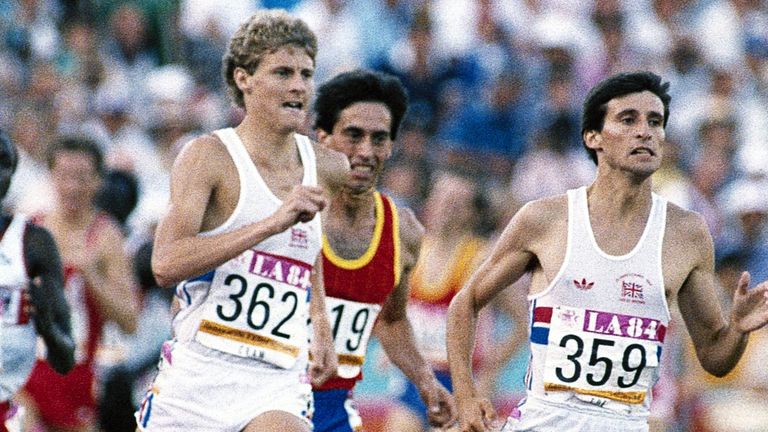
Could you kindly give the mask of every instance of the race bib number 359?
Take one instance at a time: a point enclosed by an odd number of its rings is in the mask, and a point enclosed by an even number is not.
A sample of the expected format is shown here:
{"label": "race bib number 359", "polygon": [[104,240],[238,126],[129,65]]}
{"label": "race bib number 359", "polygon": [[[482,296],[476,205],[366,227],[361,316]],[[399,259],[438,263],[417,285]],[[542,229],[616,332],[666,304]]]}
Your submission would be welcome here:
{"label": "race bib number 359", "polygon": [[554,307],[552,313],[544,376],[544,387],[546,391],[573,391],[577,396],[612,400],[629,404],[641,404],[655,381],[666,328],[659,320],[570,307]]}
{"label": "race bib number 359", "polygon": [[250,259],[240,256],[241,268],[236,272],[217,270],[211,285],[210,297],[195,339],[201,344],[236,356],[259,359],[284,368],[292,368],[301,350],[307,343],[307,290],[310,286],[309,277],[312,268],[305,263],[256,251],[248,251],[245,255],[253,255]]}

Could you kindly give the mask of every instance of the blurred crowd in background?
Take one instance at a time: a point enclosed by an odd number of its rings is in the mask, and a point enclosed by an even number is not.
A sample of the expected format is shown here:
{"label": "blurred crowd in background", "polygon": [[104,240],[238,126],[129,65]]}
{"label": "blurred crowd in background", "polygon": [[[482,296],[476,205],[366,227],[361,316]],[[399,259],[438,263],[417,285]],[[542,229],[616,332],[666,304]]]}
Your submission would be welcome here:
{"label": "blurred crowd in background", "polygon": [[[421,215],[436,171],[454,166],[471,173],[483,192],[476,231],[492,240],[522,204],[592,182],[595,168],[582,147],[580,132],[581,103],[589,88],[611,73],[641,69],[653,71],[671,83],[672,99],[663,167],[653,178],[656,191],[680,206],[702,213],[715,241],[718,272],[724,284],[723,303],[726,307],[740,269],[750,271],[753,281],[768,280],[768,2],[764,0],[137,0],[0,0],[0,128],[7,131],[21,151],[20,163],[5,205],[14,210],[32,214],[49,208],[54,198],[44,157],[48,146],[62,135],[81,134],[96,140],[105,152],[110,170],[98,202],[122,224],[128,240],[124,246],[132,255],[142,250],[168,200],[170,167],[181,146],[195,135],[236,124],[243,114],[228,101],[219,66],[229,38],[244,17],[263,7],[283,7],[306,21],[319,37],[315,79],[318,85],[339,72],[362,66],[398,75],[409,91],[411,105],[380,188]],[[729,411],[764,413],[768,388],[768,330],[756,331],[741,366],[726,379],[706,378],[682,335],[667,351],[666,385],[660,386],[658,412],[671,430],[764,430],[768,420],[757,415],[742,419],[741,429],[716,423]],[[522,396],[522,381],[497,383],[498,401]],[[371,371],[373,387],[363,387],[364,399],[387,398],[387,385]],[[105,356],[105,368],[128,360],[128,352]],[[508,368],[524,370],[527,356],[521,353]],[[145,308],[144,317],[156,316],[153,308]],[[763,426],[749,429],[750,420]],[[311,134],[311,118],[304,132]]]}

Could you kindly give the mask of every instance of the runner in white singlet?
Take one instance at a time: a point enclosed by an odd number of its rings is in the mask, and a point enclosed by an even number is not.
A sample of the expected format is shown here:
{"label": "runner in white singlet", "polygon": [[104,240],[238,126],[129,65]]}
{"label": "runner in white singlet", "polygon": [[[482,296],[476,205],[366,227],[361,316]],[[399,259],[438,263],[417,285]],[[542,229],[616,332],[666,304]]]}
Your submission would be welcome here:
{"label": "runner in white singlet", "polygon": [[[307,137],[296,133],[304,124],[312,92],[316,37],[303,22],[281,11],[265,10],[250,17],[233,36],[224,59],[225,79],[236,104],[245,109],[246,116],[238,126],[194,139],[184,147],[173,165],[169,211],[158,226],[152,258],[153,271],[160,286],[175,286],[180,310],[174,319],[175,339],[164,346],[158,374],[136,415],[140,431],[174,431],[178,430],[307,432],[311,426],[312,403],[310,381],[318,384],[335,374],[337,365],[324,299],[321,270],[316,264],[321,247],[320,212],[326,205],[328,191],[337,189],[348,175],[348,163],[344,155],[315,146]],[[312,368],[309,364],[307,316],[312,315]]]}
{"label": "runner in white singlet", "polygon": [[703,367],[712,375],[723,376],[735,367],[746,345],[749,333],[768,324],[768,282],[749,289],[749,273],[741,274],[729,318],[724,320],[715,291],[720,288],[715,279],[712,241],[702,217],[665,201],[651,192],[651,177],[661,163],[669,105],[668,84],[652,73],[640,72],[614,75],[593,87],[584,104],[582,135],[585,146],[598,167],[596,180],[589,187],[529,203],[516,214],[496,244],[488,260],[481,264],[450,306],[448,325],[448,354],[462,431],[487,431],[501,426],[489,401],[476,394],[469,365],[473,334],[478,310],[527,271],[533,273],[529,297],[531,354],[526,399],[514,410],[502,430],[548,432],[593,431],[648,431],[648,412],[669,319],[667,301],[676,299]]}
{"label": "runner in white singlet", "polygon": [[[65,374],[73,368],[75,344],[71,335],[70,312],[64,297],[62,268],[58,250],[51,234],[45,229],[30,222],[25,216],[20,214],[12,215],[0,210],[0,431],[18,430],[21,423],[20,409],[11,401],[28,378],[36,359],[37,334],[41,336],[47,348],[46,360],[59,374]],[[18,163],[18,154],[8,135],[0,130],[0,201],[5,197]],[[29,314],[32,307],[35,314]]]}

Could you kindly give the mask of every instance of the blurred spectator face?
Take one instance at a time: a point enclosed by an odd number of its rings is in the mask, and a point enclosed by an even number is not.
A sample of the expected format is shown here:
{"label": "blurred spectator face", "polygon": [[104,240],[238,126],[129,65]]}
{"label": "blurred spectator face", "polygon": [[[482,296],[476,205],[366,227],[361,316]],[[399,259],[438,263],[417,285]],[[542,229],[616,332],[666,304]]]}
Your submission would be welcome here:
{"label": "blurred spectator face", "polygon": [[72,26],[66,34],[66,41],[68,48],[81,57],[85,57],[95,49],[95,40],[93,30],[86,25],[81,23],[79,23]]}
{"label": "blurred spectator face", "polygon": [[733,94],[734,86],[734,82],[733,78],[730,73],[724,70],[719,70],[721,71],[716,71],[713,75],[712,85],[711,90],[714,95],[724,97],[728,97]]}
{"label": "blurred spectator face", "polygon": [[547,94],[549,103],[554,110],[568,110],[570,107],[572,99],[572,83],[569,77],[561,76],[554,79],[550,80],[547,89]]}
{"label": "blurred spectator face", "polygon": [[440,232],[452,227],[461,232],[465,232],[472,229],[477,223],[473,219],[475,215],[474,199],[476,191],[476,185],[468,179],[449,173],[443,173],[438,176],[424,204],[424,218],[426,229]]}
{"label": "blurred spectator face", "polygon": [[671,60],[676,70],[681,73],[686,73],[692,70],[696,65],[701,63],[699,54],[693,41],[686,39],[681,39],[674,47],[671,53]]}
{"label": "blurred spectator face", "polygon": [[77,151],[62,151],[57,152],[54,156],[51,168],[51,174],[59,205],[62,209],[68,212],[76,212],[91,205],[95,196],[101,185],[101,180],[93,157],[85,152]]}
{"label": "blurred spectator face", "polygon": [[136,52],[140,50],[144,40],[146,30],[143,15],[139,10],[131,6],[121,6],[114,14],[112,20],[112,33],[115,39],[124,51],[129,52]]}
{"label": "blurred spectator face", "polygon": [[42,104],[51,100],[51,96],[55,94],[60,86],[59,77],[53,65],[45,63],[39,63],[33,68],[31,79],[27,88],[27,98],[32,102],[38,102]]}
{"label": "blurred spectator face", "polygon": [[721,186],[722,186],[728,172],[729,162],[723,153],[713,152],[697,159],[692,171],[691,177],[692,181],[698,190],[707,197],[713,198]]}
{"label": "blurred spectator face", "polygon": [[691,0],[652,0],[652,7],[657,16],[664,21],[670,22],[677,12],[685,8]]}
{"label": "blurred spectator face", "polygon": [[375,187],[382,172],[385,161],[392,155],[393,143],[390,136],[392,117],[388,108],[385,104],[377,102],[357,102],[342,110],[331,134],[318,130],[318,136],[321,142],[331,148],[345,154],[349,159],[351,170],[346,186],[354,193],[365,193]]}
{"label": "blurred spectator face", "polygon": [[731,153],[735,148],[737,144],[734,137],[735,129],[735,124],[733,120],[711,120],[704,123],[700,128],[700,139],[702,147],[706,149],[708,153],[712,152]]}
{"label": "blurred spectator face", "polygon": [[399,151],[405,158],[415,160],[424,159],[427,153],[427,145],[429,138],[423,129],[418,129],[411,127],[401,129],[398,135],[398,147]]}
{"label": "blurred spectator face", "polygon": [[573,56],[567,48],[558,46],[553,46],[551,47],[546,47],[543,51],[544,56],[547,61],[548,62],[553,73],[569,73],[572,71],[574,62]]}
{"label": "blurred spectator face", "polygon": [[413,207],[420,198],[421,173],[415,165],[406,163],[399,163],[388,168],[384,173],[382,179],[382,187],[396,199],[404,200],[409,206]]}

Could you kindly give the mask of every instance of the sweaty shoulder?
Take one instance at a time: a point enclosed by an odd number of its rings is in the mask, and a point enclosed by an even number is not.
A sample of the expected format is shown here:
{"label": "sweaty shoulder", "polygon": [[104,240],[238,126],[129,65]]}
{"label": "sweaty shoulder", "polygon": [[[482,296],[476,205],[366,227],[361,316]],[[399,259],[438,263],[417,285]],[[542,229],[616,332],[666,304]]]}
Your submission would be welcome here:
{"label": "sweaty shoulder", "polygon": [[709,253],[712,248],[712,239],[707,225],[702,216],[695,212],[684,209],[672,203],[667,203],[667,218],[665,234],[665,243],[670,245],[675,249],[680,248],[686,251],[694,251]]}
{"label": "sweaty shoulder", "polygon": [[338,191],[346,180],[346,177],[350,169],[349,162],[347,158],[344,154],[313,142],[313,147],[315,151],[317,162],[318,179],[321,186],[327,187],[334,191]]}
{"label": "sweaty shoulder", "polygon": [[401,247],[401,261],[403,270],[409,272],[415,265],[419,255],[422,241],[425,230],[422,224],[420,223],[411,209],[407,207],[397,207],[397,212],[399,224],[399,235]]}
{"label": "sweaty shoulder", "polygon": [[414,213],[409,207],[397,207],[398,218],[399,222],[399,233],[402,246],[409,249],[418,251],[425,231],[423,225],[419,222]]}
{"label": "sweaty shoulder", "polygon": [[184,144],[174,163],[174,170],[181,168],[193,175],[196,176],[206,173],[212,174],[217,172],[216,168],[222,168],[226,166],[232,166],[231,158],[225,146],[217,136],[213,134],[207,134],[198,137]]}
{"label": "sweaty shoulder", "polygon": [[514,224],[515,227],[528,238],[538,238],[547,235],[555,227],[562,224],[567,224],[568,214],[568,202],[567,195],[562,194],[528,202],[521,208],[513,218],[510,225]]}

